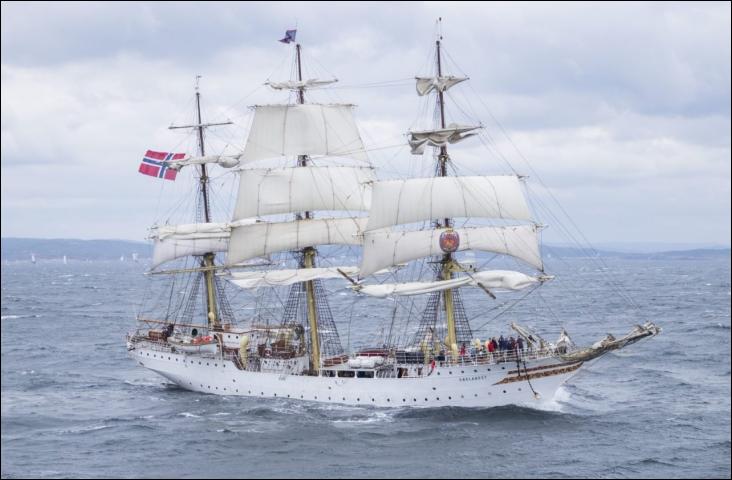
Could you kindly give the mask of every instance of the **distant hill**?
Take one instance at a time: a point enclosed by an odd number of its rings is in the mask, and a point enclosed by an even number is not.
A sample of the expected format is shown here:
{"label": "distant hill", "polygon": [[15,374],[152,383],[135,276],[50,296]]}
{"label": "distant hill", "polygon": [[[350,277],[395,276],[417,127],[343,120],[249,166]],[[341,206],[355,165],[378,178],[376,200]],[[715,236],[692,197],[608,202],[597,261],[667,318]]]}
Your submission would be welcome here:
{"label": "distant hill", "polygon": [[152,248],[149,243],[120,240],[94,240],[60,239],[8,238],[2,238],[0,247],[2,259],[11,261],[18,260],[30,260],[30,255],[34,254],[37,260],[60,259],[65,255],[70,260],[95,260],[118,259],[122,256],[130,260],[132,253],[137,253],[140,258],[146,258],[151,256]]}
{"label": "distant hill", "polygon": [[708,248],[684,250],[679,250],[655,252],[635,252],[599,250],[592,251],[587,249],[582,249],[574,247],[563,247],[548,245],[543,245],[543,254],[566,258],[569,257],[586,257],[591,256],[620,258],[631,259],[688,259],[711,258],[719,258],[730,257],[731,253],[730,248]]}
{"label": "distant hill", "polygon": [[[27,238],[1,238],[2,259],[11,261],[18,260],[29,260],[32,253],[38,260],[49,259],[61,259],[65,254],[68,259],[96,260],[118,259],[122,256],[129,259],[134,252],[141,258],[149,258],[152,254],[152,245],[148,243],[120,240],[39,239]],[[690,259],[730,257],[730,248],[710,248],[656,252],[634,252],[601,250],[591,251],[574,247],[543,245],[544,256],[565,258],[594,256],[633,259]],[[318,248],[322,253],[329,254],[344,253],[343,247],[332,247],[324,246]]]}

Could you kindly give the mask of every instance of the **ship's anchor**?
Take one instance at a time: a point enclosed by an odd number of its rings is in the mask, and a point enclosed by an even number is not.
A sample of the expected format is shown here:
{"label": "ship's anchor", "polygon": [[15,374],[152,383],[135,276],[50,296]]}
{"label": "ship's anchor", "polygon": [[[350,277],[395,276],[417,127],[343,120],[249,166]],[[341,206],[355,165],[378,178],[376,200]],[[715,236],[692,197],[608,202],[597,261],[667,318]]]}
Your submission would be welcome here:
{"label": "ship's anchor", "polygon": [[[537,400],[541,399],[541,395],[536,391],[534,389],[529,377],[529,374],[526,365],[525,360],[523,361],[524,367],[524,371],[526,376],[527,382],[531,389],[535,399]],[[520,377],[521,371],[521,366],[519,358],[518,359],[518,355],[516,360],[517,364],[517,369]]]}

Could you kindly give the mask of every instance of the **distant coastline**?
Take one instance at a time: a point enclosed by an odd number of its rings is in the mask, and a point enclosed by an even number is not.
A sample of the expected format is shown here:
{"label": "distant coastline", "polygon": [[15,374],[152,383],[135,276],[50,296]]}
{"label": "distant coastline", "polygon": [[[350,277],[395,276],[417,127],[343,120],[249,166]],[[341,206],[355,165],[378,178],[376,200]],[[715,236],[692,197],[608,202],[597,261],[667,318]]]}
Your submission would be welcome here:
{"label": "distant coastline", "polygon": [[[152,244],[147,242],[122,240],[42,239],[9,237],[1,239],[1,256],[3,261],[29,261],[32,253],[38,261],[49,260],[60,260],[65,256],[70,260],[118,260],[121,256],[129,260],[134,252],[141,259],[150,258],[152,254]],[[544,255],[549,259],[553,257],[572,258],[593,256],[632,259],[686,259],[729,258],[731,254],[730,247],[706,248],[693,248],[652,252],[644,251],[618,251],[599,249],[592,251],[575,247],[570,247],[545,244],[543,248]],[[330,247],[319,247],[324,250]]]}

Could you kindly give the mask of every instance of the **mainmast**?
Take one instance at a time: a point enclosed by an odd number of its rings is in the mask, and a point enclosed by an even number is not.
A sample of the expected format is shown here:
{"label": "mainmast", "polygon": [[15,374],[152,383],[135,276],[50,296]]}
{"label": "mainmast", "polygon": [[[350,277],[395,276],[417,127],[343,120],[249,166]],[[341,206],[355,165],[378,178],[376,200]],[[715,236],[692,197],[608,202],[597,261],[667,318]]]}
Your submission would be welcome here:
{"label": "mainmast", "polygon": [[[310,328],[311,358],[311,372],[315,374],[319,371],[320,363],[320,351],[317,313],[314,282],[310,280],[305,282],[305,286],[307,301],[307,315]],[[314,247],[307,247],[302,250],[301,268],[314,268],[316,251]],[[296,47],[297,73],[299,82],[302,82],[301,49],[301,45],[297,42]],[[304,91],[305,87],[301,84],[298,89],[298,104],[304,104]],[[308,162],[308,155],[298,155],[298,166],[305,167]],[[311,219],[311,212],[305,211],[303,214],[305,219]],[[300,219],[300,213],[297,218]]]}
{"label": "mainmast", "polygon": [[[457,339],[455,323],[455,313],[452,290],[448,289],[443,292],[447,327],[447,337],[446,342],[448,347],[452,352],[455,357],[457,354]],[[455,263],[451,253],[445,253],[442,260],[442,269],[441,276],[443,280],[448,280],[452,279],[453,268]],[[438,157],[438,168],[439,176],[443,177],[447,177],[447,163],[449,159],[446,145],[441,145]],[[445,120],[444,93],[442,89],[438,89],[438,100],[440,116],[440,128],[445,129],[446,125]],[[442,77],[441,54],[441,43],[442,35],[436,42],[436,51],[437,73],[438,78]],[[444,225],[440,225],[439,221],[436,222],[436,227],[440,227],[451,228],[452,223],[450,218],[444,218]]]}

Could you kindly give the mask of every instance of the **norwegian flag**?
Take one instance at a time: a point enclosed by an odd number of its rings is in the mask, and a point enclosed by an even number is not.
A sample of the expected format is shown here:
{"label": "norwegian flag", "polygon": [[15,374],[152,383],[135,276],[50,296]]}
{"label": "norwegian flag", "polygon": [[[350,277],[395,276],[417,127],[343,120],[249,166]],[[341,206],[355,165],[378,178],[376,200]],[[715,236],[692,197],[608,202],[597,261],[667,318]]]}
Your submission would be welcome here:
{"label": "norwegian flag", "polygon": [[139,172],[143,174],[174,181],[178,172],[170,167],[169,162],[173,161],[180,160],[186,157],[186,153],[180,153],[158,152],[148,150],[145,155],[139,168]]}

